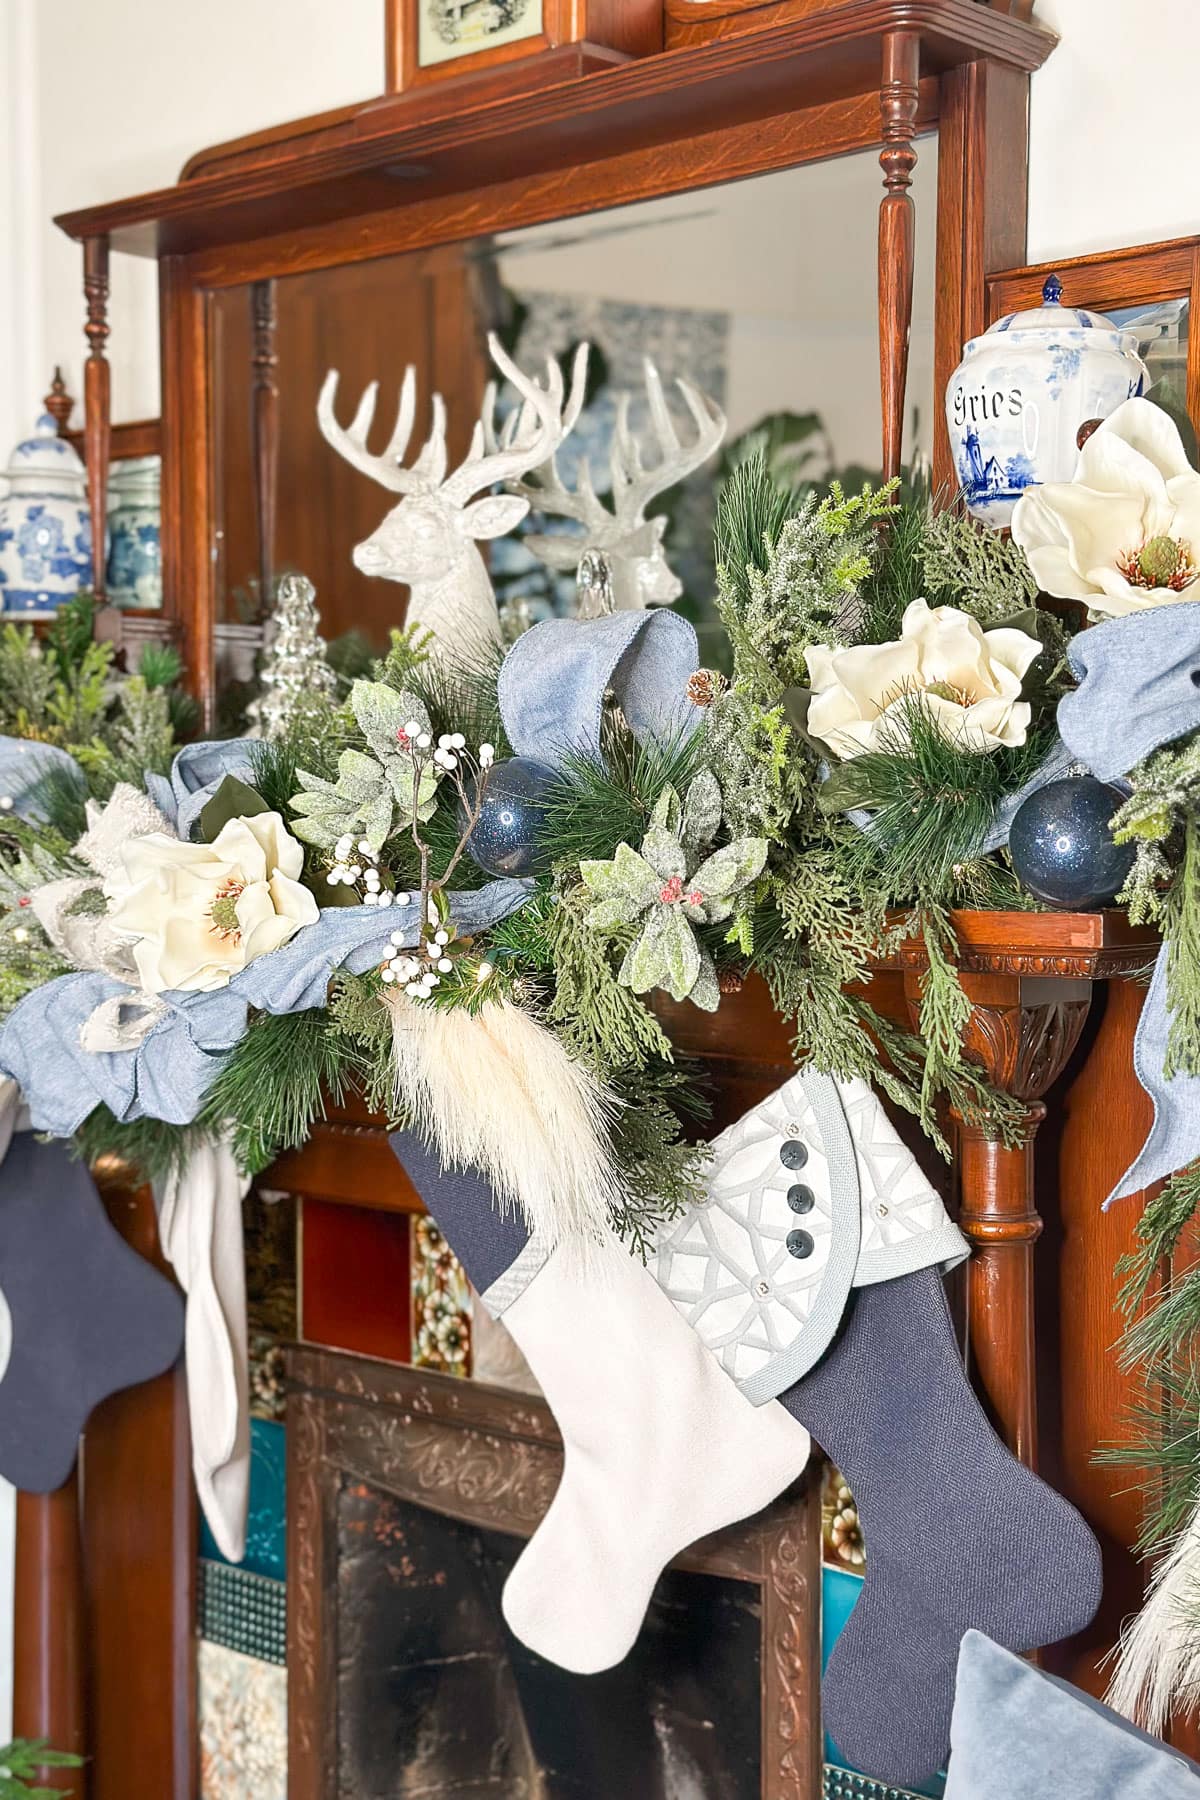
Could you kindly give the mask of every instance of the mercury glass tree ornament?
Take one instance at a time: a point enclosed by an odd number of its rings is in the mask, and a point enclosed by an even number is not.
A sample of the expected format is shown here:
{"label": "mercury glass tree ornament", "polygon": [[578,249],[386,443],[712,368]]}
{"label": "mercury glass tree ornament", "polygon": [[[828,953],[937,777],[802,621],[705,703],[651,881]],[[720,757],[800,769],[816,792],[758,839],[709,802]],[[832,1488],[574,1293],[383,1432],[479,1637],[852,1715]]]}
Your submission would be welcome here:
{"label": "mercury glass tree ornament", "polygon": [[326,658],[326,643],[318,630],[319,619],[312,582],[302,575],[283,575],[272,620],[274,628],[262,671],[262,693],[248,710],[263,738],[278,739],[305,716],[325,711],[336,697],[337,678]]}

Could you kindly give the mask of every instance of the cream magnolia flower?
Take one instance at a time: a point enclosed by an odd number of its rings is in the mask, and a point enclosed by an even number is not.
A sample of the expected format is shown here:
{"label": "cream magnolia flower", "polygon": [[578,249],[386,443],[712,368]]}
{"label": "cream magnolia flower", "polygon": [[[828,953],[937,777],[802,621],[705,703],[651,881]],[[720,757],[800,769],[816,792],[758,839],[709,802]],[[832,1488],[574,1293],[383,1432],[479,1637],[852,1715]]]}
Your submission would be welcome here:
{"label": "cream magnolia flower", "polygon": [[1042,590],[1054,596],[1085,601],[1093,612],[1113,617],[1182,599],[1200,599],[1200,587],[1193,586],[1200,571],[1200,476],[1188,463],[1178,429],[1168,415],[1151,402],[1136,397],[1120,405],[1084,443],[1072,481],[1027,488],[1014,510],[1011,530]]}
{"label": "cream magnolia flower", "polygon": [[981,753],[1003,746],[1018,746],[1025,741],[1032,708],[1019,698],[1024,675],[1041,650],[1040,641],[1019,629],[1003,628],[984,631],[970,615],[948,605],[932,610],[924,599],[916,599],[906,608],[899,641],[841,649],[812,645],[805,654],[813,691],[807,719],[808,731],[845,760],[871,750],[900,747],[908,741],[912,698],[918,695],[925,710],[935,718],[948,739],[967,751]]}
{"label": "cream magnolia flower", "polygon": [[216,989],[258,956],[281,947],[303,926],[316,921],[320,913],[313,895],[297,881],[303,865],[303,847],[285,829],[280,814],[272,812],[230,820],[211,844],[193,844],[156,832],[129,842],[122,851],[123,870],[115,871],[107,884],[111,924],[135,939],[133,955],[144,991]]}

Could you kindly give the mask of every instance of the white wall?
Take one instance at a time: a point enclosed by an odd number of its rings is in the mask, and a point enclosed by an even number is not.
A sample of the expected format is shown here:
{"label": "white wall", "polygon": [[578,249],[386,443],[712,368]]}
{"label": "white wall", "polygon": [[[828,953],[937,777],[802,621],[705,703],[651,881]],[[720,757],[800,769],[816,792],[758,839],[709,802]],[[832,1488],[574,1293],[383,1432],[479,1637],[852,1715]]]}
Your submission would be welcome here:
{"label": "white wall", "polygon": [[[97,0],[0,0],[0,61],[12,67],[5,36],[15,33],[29,40],[26,76],[13,83],[21,117],[5,106],[5,73],[0,70],[0,108],[9,124],[0,139],[16,134],[20,154],[6,153],[0,179],[16,176],[27,211],[33,198],[35,229],[2,241],[15,247],[11,266],[41,293],[21,351],[0,362],[0,443],[4,457],[19,428],[32,422],[55,360],[62,364],[72,393],[79,397],[84,350],[80,249],[49,223],[55,213],[174,182],[187,158],[205,145],[376,94],[383,84],[383,0]],[[153,416],[159,411],[155,270],[153,264],[136,258],[113,257],[110,345],[114,420]],[[4,357],[4,312],[0,309],[0,358]],[[0,197],[0,227],[8,223]]]}
{"label": "white wall", "polygon": [[1197,62],[1200,57],[1200,6],[1190,0],[1038,0],[1038,20],[1061,35],[1061,43],[1032,82],[1029,250],[1031,262],[1200,233],[1200,196],[1193,166],[1191,133],[1195,123]]}

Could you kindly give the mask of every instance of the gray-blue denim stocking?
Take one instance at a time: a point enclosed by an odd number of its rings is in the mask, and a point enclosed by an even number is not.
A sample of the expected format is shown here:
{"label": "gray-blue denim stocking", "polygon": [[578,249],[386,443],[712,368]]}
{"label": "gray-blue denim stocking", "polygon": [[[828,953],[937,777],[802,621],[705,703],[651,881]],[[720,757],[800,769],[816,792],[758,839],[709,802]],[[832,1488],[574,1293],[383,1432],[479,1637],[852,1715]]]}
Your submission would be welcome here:
{"label": "gray-blue denim stocking", "polygon": [[862,1771],[894,1783],[917,1785],[939,1768],[947,1757],[957,1651],[964,1631],[975,1628],[1014,1651],[1042,1647],[1084,1629],[1094,1615],[1101,1593],[1100,1547],[1076,1509],[1012,1456],[997,1437],[966,1377],[937,1269],[929,1268],[855,1291],[841,1333],[818,1366],[779,1397],[838,1466],[853,1491],[866,1542],[867,1572],[863,1592],[831,1656],[822,1687],[827,1728],[844,1755]]}

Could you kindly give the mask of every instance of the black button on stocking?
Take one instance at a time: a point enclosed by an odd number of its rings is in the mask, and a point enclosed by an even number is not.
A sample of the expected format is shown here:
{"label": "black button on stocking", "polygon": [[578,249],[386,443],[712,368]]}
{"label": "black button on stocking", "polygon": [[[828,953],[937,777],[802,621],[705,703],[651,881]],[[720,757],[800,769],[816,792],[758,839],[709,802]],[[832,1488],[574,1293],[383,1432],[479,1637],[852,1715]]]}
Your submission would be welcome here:
{"label": "black button on stocking", "polygon": [[795,1229],[788,1234],[785,1242],[788,1253],[794,1257],[801,1259],[806,1258],[812,1254],[814,1247],[814,1239],[807,1231],[800,1229]]}
{"label": "black button on stocking", "polygon": [[788,1139],[782,1145],[779,1152],[781,1164],[790,1170],[796,1170],[802,1168],[808,1160],[808,1150],[806,1145],[798,1139]]}

